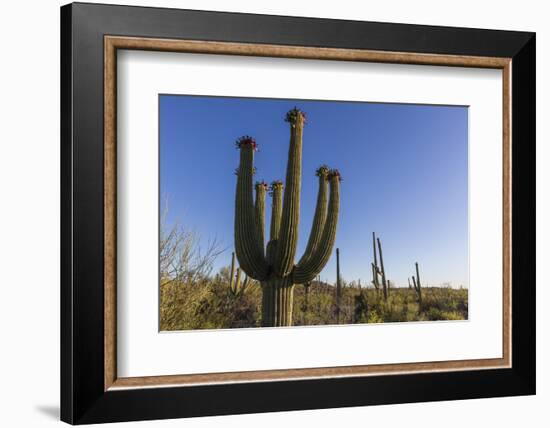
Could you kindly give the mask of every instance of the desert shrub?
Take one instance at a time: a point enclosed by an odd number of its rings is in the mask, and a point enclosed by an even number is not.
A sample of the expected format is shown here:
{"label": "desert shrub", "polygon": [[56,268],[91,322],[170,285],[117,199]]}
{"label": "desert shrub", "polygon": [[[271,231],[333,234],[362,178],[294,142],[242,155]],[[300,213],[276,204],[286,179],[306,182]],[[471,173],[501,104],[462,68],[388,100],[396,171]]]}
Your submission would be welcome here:
{"label": "desert shrub", "polygon": [[464,318],[462,314],[460,312],[456,311],[444,311],[446,312],[442,312],[442,319],[445,320],[464,320]]}
{"label": "desert shrub", "polygon": [[198,283],[193,286],[176,281],[165,281],[161,283],[160,292],[160,326],[161,330],[175,330],[201,328],[204,325],[213,325],[214,314],[211,310],[211,303],[213,296],[211,288],[205,283]]}
{"label": "desert shrub", "polygon": [[430,316],[440,316],[436,319],[446,319],[443,314],[446,313],[453,314],[447,316],[454,317],[450,319],[467,319],[468,315],[468,289],[459,289],[431,287],[423,290],[423,301],[422,310],[430,320]]}
{"label": "desert shrub", "polygon": [[442,311],[439,309],[433,306],[429,308],[426,313],[428,320],[432,321],[441,320],[442,318]]}
{"label": "desert shrub", "polygon": [[335,287],[329,288],[321,284],[313,283],[310,287],[308,300],[307,311],[302,310],[306,308],[305,301],[305,288],[301,285],[296,285],[294,292],[293,321],[293,325],[313,325],[336,324],[335,305]]}
{"label": "desert shrub", "polygon": [[369,312],[369,313],[367,321],[369,323],[383,323],[384,321],[384,319],[380,316],[376,310],[373,310]]}
{"label": "desert shrub", "polygon": [[255,285],[244,294],[235,296],[230,291],[228,283],[220,280],[202,281],[194,283],[181,283],[174,280],[161,285],[161,306],[160,310],[161,330],[184,330],[188,329],[229,328],[255,327],[259,325],[261,308],[259,307],[261,299]]}

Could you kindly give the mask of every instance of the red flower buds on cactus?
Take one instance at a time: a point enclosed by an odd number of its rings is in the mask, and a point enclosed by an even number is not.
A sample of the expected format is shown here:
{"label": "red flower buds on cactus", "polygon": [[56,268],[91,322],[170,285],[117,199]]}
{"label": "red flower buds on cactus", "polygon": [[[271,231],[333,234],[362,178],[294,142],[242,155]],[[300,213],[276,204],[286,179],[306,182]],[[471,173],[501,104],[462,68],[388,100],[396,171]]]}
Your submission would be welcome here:
{"label": "red flower buds on cactus", "polygon": [[330,170],[328,166],[326,165],[321,165],[316,171],[316,176],[320,177],[323,176],[328,178],[328,177]]}
{"label": "red flower buds on cactus", "polygon": [[331,179],[334,177],[337,177],[339,181],[342,181],[342,178],[340,173],[339,170],[335,169],[331,169],[328,174],[328,178]]}
{"label": "red flower buds on cactus", "polygon": [[269,188],[269,186],[265,181],[261,180],[262,181],[257,181],[255,184],[256,188],[263,188],[266,192]]}
{"label": "red flower buds on cactus", "polygon": [[270,195],[274,194],[273,193],[276,189],[280,189],[282,190],[284,186],[282,181],[278,180],[272,182],[269,189],[270,191]]}
{"label": "red flower buds on cactus", "polygon": [[238,149],[239,149],[247,145],[250,145],[253,149],[255,152],[258,148],[258,146],[254,138],[251,137],[247,135],[238,138],[235,144]]}
{"label": "red flower buds on cactus", "polygon": [[303,111],[299,110],[296,106],[293,109],[287,112],[285,119],[285,121],[290,123],[294,125],[297,121],[300,115],[303,118],[303,122],[305,125],[306,121],[306,115]]}

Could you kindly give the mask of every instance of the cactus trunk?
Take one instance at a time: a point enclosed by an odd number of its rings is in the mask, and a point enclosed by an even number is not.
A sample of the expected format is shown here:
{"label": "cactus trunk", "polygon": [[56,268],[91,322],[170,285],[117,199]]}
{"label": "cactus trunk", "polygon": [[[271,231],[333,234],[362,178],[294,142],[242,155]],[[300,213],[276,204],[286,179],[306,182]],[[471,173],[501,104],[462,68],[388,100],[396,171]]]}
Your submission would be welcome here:
{"label": "cactus trunk", "polygon": [[294,284],[289,276],[281,278],[273,278],[267,281],[261,283],[262,287],[262,327],[271,327],[292,326],[292,321]]}

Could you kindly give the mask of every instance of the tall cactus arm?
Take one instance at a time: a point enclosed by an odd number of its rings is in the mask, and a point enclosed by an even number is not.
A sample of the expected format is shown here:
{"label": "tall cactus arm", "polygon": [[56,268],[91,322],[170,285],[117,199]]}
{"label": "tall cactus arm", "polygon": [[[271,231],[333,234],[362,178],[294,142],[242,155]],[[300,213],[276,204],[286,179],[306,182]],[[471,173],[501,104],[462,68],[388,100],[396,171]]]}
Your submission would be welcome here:
{"label": "tall cactus arm", "polygon": [[321,239],[323,230],[327,215],[328,185],[328,176],[329,170],[327,166],[323,164],[316,172],[316,174],[319,178],[319,187],[316,208],[310,234],[305,252],[297,265],[299,266],[305,264],[314,253]]}
{"label": "tall cactus arm", "polygon": [[264,257],[259,249],[255,217],[253,197],[252,179],[253,175],[253,160],[256,143],[251,137],[246,136],[241,138],[237,141],[237,145],[240,150],[240,161],[237,176],[237,182],[235,212],[235,247],[237,258],[241,267],[249,277],[259,280],[263,280],[267,277],[268,267]]}
{"label": "tall cactus arm", "polygon": [[417,292],[420,305],[421,307],[422,305],[422,288],[419,273],[418,263],[416,262],[415,261],[416,277],[416,282],[414,277],[413,275],[413,280],[415,285],[415,289]]}
{"label": "tall cactus arm", "polygon": [[321,239],[314,253],[307,262],[300,266],[296,266],[293,272],[293,279],[295,283],[302,284],[311,281],[316,275],[320,273],[330,258],[336,238],[336,233],[338,221],[340,200],[340,175],[337,170],[333,170],[329,173],[330,191],[330,196],[328,206],[328,212]]}
{"label": "tall cactus arm", "polygon": [[272,197],[272,210],[270,228],[270,240],[274,240],[278,239],[280,228],[282,209],[282,203],[283,185],[282,181],[275,181],[271,183],[270,193]]}
{"label": "tall cactus arm", "polygon": [[305,121],[305,114],[296,108],[287,113],[286,119],[290,124],[290,144],[289,148],[284,196],[280,229],[274,266],[274,271],[281,276],[286,276],[292,271],[298,240],[299,219],[300,209],[301,177],[302,157],[302,142],[303,128]]}
{"label": "tall cactus arm", "polygon": [[382,251],[381,242],[379,238],[377,238],[377,241],[380,259],[380,269],[382,277],[383,285],[385,286],[387,285],[386,282],[385,270],[384,265]]}
{"label": "tall cactus arm", "polygon": [[417,291],[418,291],[418,289],[415,277],[414,276],[412,277],[414,289]]}
{"label": "tall cactus arm", "polygon": [[272,199],[272,208],[270,228],[270,236],[267,248],[267,256],[268,264],[272,265],[275,257],[277,242],[279,235],[282,210],[282,205],[283,185],[282,181],[275,181],[271,183],[270,192]]}
{"label": "tall cactus arm", "polygon": [[376,241],[375,232],[372,232],[373,253],[374,255],[374,266],[377,267],[378,267],[377,257],[376,246]]}
{"label": "tall cactus arm", "polygon": [[255,186],[256,193],[255,208],[255,215],[256,231],[258,242],[259,250],[263,258],[265,254],[264,250],[265,240],[265,201],[268,185],[263,181],[261,182],[257,182]]}

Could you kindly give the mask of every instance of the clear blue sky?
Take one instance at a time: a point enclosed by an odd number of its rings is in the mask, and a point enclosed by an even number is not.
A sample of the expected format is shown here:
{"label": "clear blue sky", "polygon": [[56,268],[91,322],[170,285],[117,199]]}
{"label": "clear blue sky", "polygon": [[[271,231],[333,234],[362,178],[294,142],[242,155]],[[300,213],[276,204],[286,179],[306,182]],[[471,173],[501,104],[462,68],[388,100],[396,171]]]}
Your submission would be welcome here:
{"label": "clear blue sky", "polygon": [[[295,105],[307,113],[307,123],[304,131],[300,234],[298,256],[302,254],[308,239],[316,200],[318,181],[314,174],[317,167],[325,163],[340,170],[342,176],[340,216],[336,244],[340,249],[342,276],[349,281],[361,278],[363,283],[370,281],[372,254],[371,232],[375,231],[382,241],[387,276],[399,286],[407,285],[407,277],[414,273],[414,262],[418,260],[424,284],[433,285],[449,282],[454,286],[468,286],[468,107],[237,98],[160,95],[160,198],[167,198],[169,207],[168,223],[177,220],[200,235],[203,245],[210,239],[218,238],[228,250],[217,259],[216,268],[229,264],[233,243],[234,198],[239,154],[233,142],[245,133],[256,138],[260,148],[255,157],[256,179],[270,182],[276,179],[284,180],[289,140],[288,124],[284,121],[285,113]],[[335,255],[321,273],[322,279],[335,280]],[[266,225],[269,225],[270,205],[268,201]]]}

